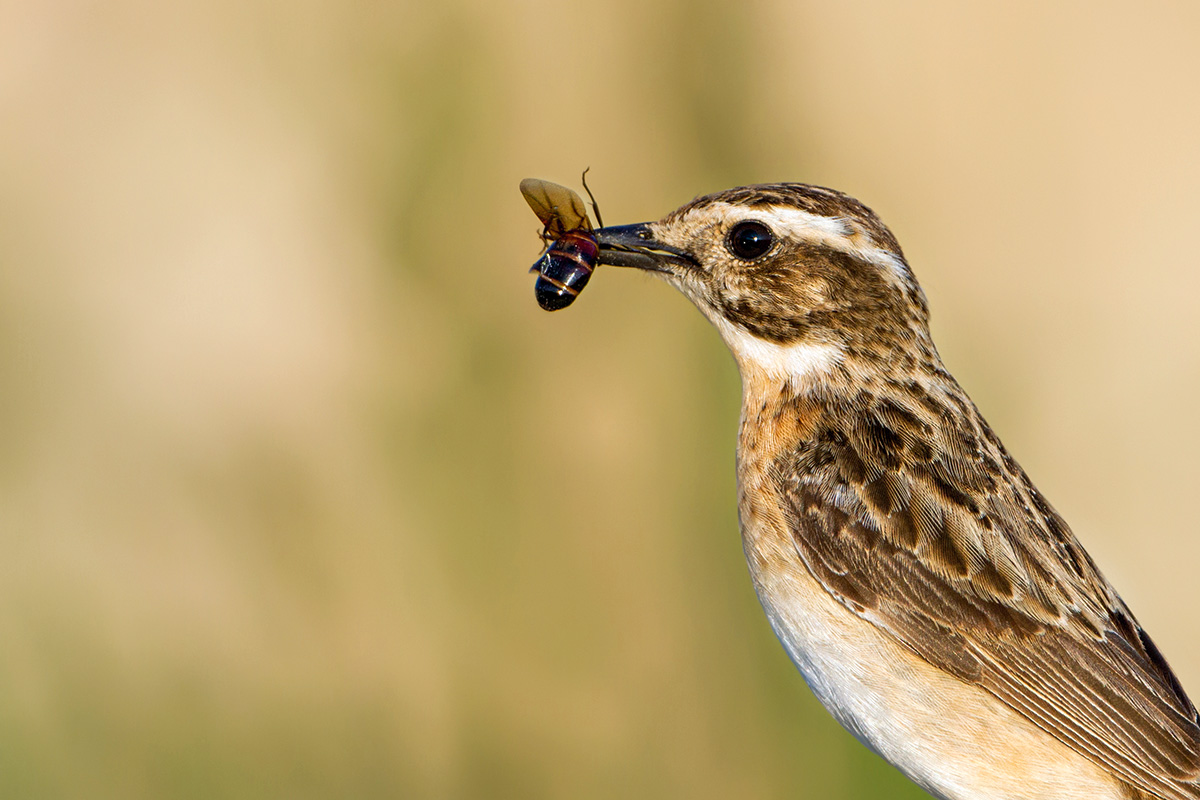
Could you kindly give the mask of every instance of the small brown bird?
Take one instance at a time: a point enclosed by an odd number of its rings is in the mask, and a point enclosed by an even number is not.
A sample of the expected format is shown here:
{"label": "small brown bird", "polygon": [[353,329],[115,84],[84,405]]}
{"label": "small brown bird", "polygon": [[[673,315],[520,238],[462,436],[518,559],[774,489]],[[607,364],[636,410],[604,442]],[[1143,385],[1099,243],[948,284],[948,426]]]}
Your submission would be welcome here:
{"label": "small brown bird", "polygon": [[737,458],[739,515],[744,548],[757,593],[779,639],[818,698],[848,730],[934,796],[953,800],[1200,798],[1200,718],[1161,654],[1054,509],[1016,463],[941,361],[929,334],[927,302],[894,237],[873,212],[846,194],[798,183],[742,187],[697,199],[656,222],[598,229],[600,263],[652,270],[684,293],[717,328],[739,365],[744,392]]}

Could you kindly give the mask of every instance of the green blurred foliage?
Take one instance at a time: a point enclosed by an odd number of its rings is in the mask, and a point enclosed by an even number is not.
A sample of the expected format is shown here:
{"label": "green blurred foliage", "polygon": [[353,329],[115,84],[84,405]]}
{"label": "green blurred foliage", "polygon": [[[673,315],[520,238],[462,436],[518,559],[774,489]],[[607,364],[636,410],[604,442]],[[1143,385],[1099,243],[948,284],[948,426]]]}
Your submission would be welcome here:
{"label": "green blurred foliage", "polygon": [[[735,524],[733,460],[739,377],[718,338],[684,300],[644,275],[600,273],[573,308],[551,316],[536,308],[526,268],[538,254],[537,224],[515,189],[527,175],[577,186],[584,167],[609,224],[654,219],[697,194],[755,181],[798,179],[839,186],[874,204],[899,233],[930,293],[946,357],[1046,490],[1062,504],[1102,564],[1120,563],[1142,617],[1187,681],[1200,661],[1195,622],[1171,606],[1195,547],[1181,534],[1171,565],[1140,552],[1138,538],[1177,530],[1190,473],[1168,457],[1200,443],[1186,400],[1198,386],[1193,264],[1159,254],[1194,215],[1196,104],[1170,98],[1193,91],[1195,12],[1090,7],[1086,26],[1066,6],[968,10],[954,4],[482,3],[317,3],[10,7],[0,12],[0,95],[9,118],[0,138],[0,618],[0,795],[15,797],[574,797],[922,797],[922,793],[842,731],[814,701],[769,631],[747,577]],[[1111,182],[1119,179],[1124,225],[1113,225]],[[1149,395],[1166,410],[1139,415]]]}

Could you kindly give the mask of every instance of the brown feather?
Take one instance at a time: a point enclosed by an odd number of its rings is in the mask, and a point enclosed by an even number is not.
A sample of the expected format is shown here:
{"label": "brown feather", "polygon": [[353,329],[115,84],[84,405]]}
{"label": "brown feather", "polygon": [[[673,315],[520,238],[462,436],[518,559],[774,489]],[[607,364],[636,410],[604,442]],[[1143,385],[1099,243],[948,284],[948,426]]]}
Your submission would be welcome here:
{"label": "brown feather", "polygon": [[890,396],[869,401],[851,414],[840,413],[837,404],[826,407],[809,440],[778,456],[772,469],[799,557],[833,595],[932,664],[985,689],[1064,742],[1146,792],[1165,798],[1200,798],[1200,720],[1174,675],[1061,519],[1040,496],[967,400],[956,384],[943,382],[941,391],[958,396],[939,399],[940,414],[914,398]]}

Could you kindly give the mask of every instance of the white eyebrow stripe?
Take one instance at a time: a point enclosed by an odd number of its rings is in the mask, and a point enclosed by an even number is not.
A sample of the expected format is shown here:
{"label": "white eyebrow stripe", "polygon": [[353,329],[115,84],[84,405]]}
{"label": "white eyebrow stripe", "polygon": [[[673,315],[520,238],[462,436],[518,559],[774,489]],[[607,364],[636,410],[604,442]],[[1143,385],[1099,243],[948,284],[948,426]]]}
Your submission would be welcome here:
{"label": "white eyebrow stripe", "polygon": [[857,229],[849,219],[842,217],[829,217],[811,213],[791,206],[770,205],[749,207],[727,203],[719,203],[714,206],[720,215],[740,219],[757,219],[775,230],[798,240],[812,242],[856,257],[867,262],[887,269],[904,279],[911,275],[903,260],[890,250],[876,246],[870,234]]}

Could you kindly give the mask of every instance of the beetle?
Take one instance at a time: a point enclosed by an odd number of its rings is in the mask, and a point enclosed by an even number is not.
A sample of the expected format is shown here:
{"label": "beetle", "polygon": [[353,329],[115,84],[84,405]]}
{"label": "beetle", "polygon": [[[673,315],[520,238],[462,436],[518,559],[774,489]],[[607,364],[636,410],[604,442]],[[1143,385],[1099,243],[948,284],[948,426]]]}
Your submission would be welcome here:
{"label": "beetle", "polygon": [[[587,284],[598,261],[599,247],[582,199],[577,193],[566,187],[539,179],[527,178],[521,182],[520,189],[528,204],[543,224],[542,239],[550,245],[529,271],[538,273],[535,289],[535,296],[540,306],[547,311],[559,310],[571,304]],[[584,187],[592,201],[592,206],[601,225],[599,210],[584,179]]]}

